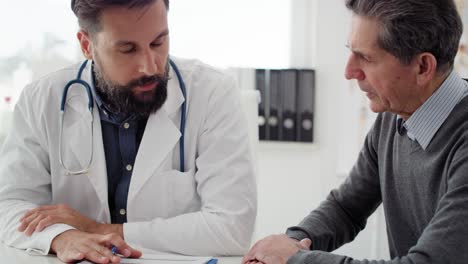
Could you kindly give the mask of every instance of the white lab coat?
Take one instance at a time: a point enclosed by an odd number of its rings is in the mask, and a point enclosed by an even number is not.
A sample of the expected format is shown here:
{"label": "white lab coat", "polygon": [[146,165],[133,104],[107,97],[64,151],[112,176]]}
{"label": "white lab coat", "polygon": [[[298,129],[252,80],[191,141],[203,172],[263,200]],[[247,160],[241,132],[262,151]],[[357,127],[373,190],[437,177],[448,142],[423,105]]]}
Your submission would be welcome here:
{"label": "white lab coat", "polygon": [[[136,159],[129,188],[127,207],[127,222],[123,227],[125,240],[131,244],[155,250],[193,255],[242,255],[249,247],[254,226],[257,202],[255,178],[245,117],[241,108],[239,92],[233,79],[223,73],[197,61],[174,59],[186,83],[187,95],[187,116],[185,134],[185,173],[179,171],[179,149],[181,105],[184,101],[175,72],[171,69],[167,100],[161,109],[149,117]],[[62,224],[53,225],[29,238],[17,231],[19,219],[28,209],[47,204],[66,204],[83,214],[99,222],[110,223],[108,200],[106,164],[98,108],[94,108],[93,162],[87,175],[66,175],[59,161],[59,108],[65,84],[76,77],[79,65],[50,74],[25,88],[15,108],[12,129],[0,154],[0,234],[3,242],[17,248],[32,250],[47,254],[53,237],[72,227]],[[85,167],[89,159],[91,142],[90,117],[87,107],[88,100],[84,88],[71,86],[67,98],[62,147],[65,163],[72,168]],[[89,62],[81,78],[90,83],[91,69]]]}

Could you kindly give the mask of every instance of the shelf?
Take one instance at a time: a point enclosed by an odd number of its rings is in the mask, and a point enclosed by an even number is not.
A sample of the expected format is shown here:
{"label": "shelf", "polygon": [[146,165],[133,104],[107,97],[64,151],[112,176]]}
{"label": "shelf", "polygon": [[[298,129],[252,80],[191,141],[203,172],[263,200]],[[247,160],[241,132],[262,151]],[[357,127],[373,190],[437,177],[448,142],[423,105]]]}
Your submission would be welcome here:
{"label": "shelf", "polygon": [[292,142],[270,141],[260,141],[259,146],[259,151],[262,152],[279,152],[277,151],[286,152],[304,152],[308,153],[318,151],[319,149],[318,145],[316,143],[296,142]]}

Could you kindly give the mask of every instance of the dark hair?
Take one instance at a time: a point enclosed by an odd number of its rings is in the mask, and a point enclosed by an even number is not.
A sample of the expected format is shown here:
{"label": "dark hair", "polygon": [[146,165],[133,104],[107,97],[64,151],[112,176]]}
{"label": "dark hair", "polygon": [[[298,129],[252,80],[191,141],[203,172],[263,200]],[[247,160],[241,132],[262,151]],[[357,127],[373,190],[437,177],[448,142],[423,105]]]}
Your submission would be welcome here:
{"label": "dark hair", "polygon": [[[101,14],[104,9],[111,7],[126,7],[130,9],[135,8],[139,8],[147,6],[159,0],[71,0],[71,6],[72,10],[75,14],[77,16],[80,27],[85,30],[91,35],[101,30],[100,19]],[[163,0],[167,10],[169,10],[169,0]]]}
{"label": "dark hair", "polygon": [[463,25],[455,4],[453,0],[346,0],[346,5],[355,15],[371,18],[375,18],[379,22],[381,27],[377,42],[380,47],[396,57],[404,64],[409,64],[414,57],[420,53],[427,52],[433,54],[437,61],[437,71],[444,72],[453,68],[454,59],[458,50],[460,38],[463,31]]}

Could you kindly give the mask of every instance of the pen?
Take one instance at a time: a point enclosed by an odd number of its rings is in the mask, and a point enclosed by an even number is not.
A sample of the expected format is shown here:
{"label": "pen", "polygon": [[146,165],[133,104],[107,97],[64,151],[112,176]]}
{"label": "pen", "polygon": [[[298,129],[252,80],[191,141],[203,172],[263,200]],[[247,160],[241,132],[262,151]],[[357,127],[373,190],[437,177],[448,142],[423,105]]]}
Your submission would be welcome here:
{"label": "pen", "polygon": [[111,251],[112,254],[115,255],[116,255],[116,254],[118,250],[119,249],[115,246],[112,246]]}

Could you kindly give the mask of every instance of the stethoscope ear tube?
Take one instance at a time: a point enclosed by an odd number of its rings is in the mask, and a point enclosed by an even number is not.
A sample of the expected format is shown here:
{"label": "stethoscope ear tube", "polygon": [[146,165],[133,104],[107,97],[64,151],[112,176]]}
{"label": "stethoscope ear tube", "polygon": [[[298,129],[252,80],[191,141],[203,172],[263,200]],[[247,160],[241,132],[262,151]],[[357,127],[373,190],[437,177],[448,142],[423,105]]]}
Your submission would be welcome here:
{"label": "stethoscope ear tube", "polygon": [[77,80],[72,80],[68,82],[64,89],[63,95],[60,108],[60,111],[65,112],[65,108],[66,100],[68,92],[69,89],[72,85],[77,84],[83,85],[86,89],[88,97],[88,110],[92,112],[93,106],[93,98],[91,90],[88,83],[82,80],[76,79]]}
{"label": "stethoscope ear tube", "polygon": [[72,170],[66,166],[63,160],[62,151],[63,133],[63,129],[64,117],[65,113],[64,111],[60,111],[60,122],[59,143],[59,161],[61,165],[65,171],[66,175],[80,175],[88,173],[91,166],[91,164],[93,160],[93,156],[94,134],[94,128],[93,130],[94,123],[94,119],[93,112],[91,109],[90,113],[91,117],[90,127],[91,125],[91,135],[90,146],[91,152],[89,160],[86,166],[82,169],[76,170]]}
{"label": "stethoscope ear tube", "polygon": [[[59,161],[65,171],[67,175],[78,175],[85,174],[89,171],[93,158],[93,150],[94,134],[93,125],[94,121],[93,110],[93,98],[91,88],[89,84],[80,78],[86,66],[88,61],[86,60],[81,66],[76,79],[68,82],[64,88],[60,108],[60,121],[59,144]],[[69,88],[74,84],[78,84],[83,86],[87,92],[88,98],[88,109],[91,116],[91,152],[90,158],[88,162],[87,166],[80,170],[75,171],[68,168],[65,164],[63,160],[62,151],[63,129],[64,122],[65,108],[66,101]]]}

